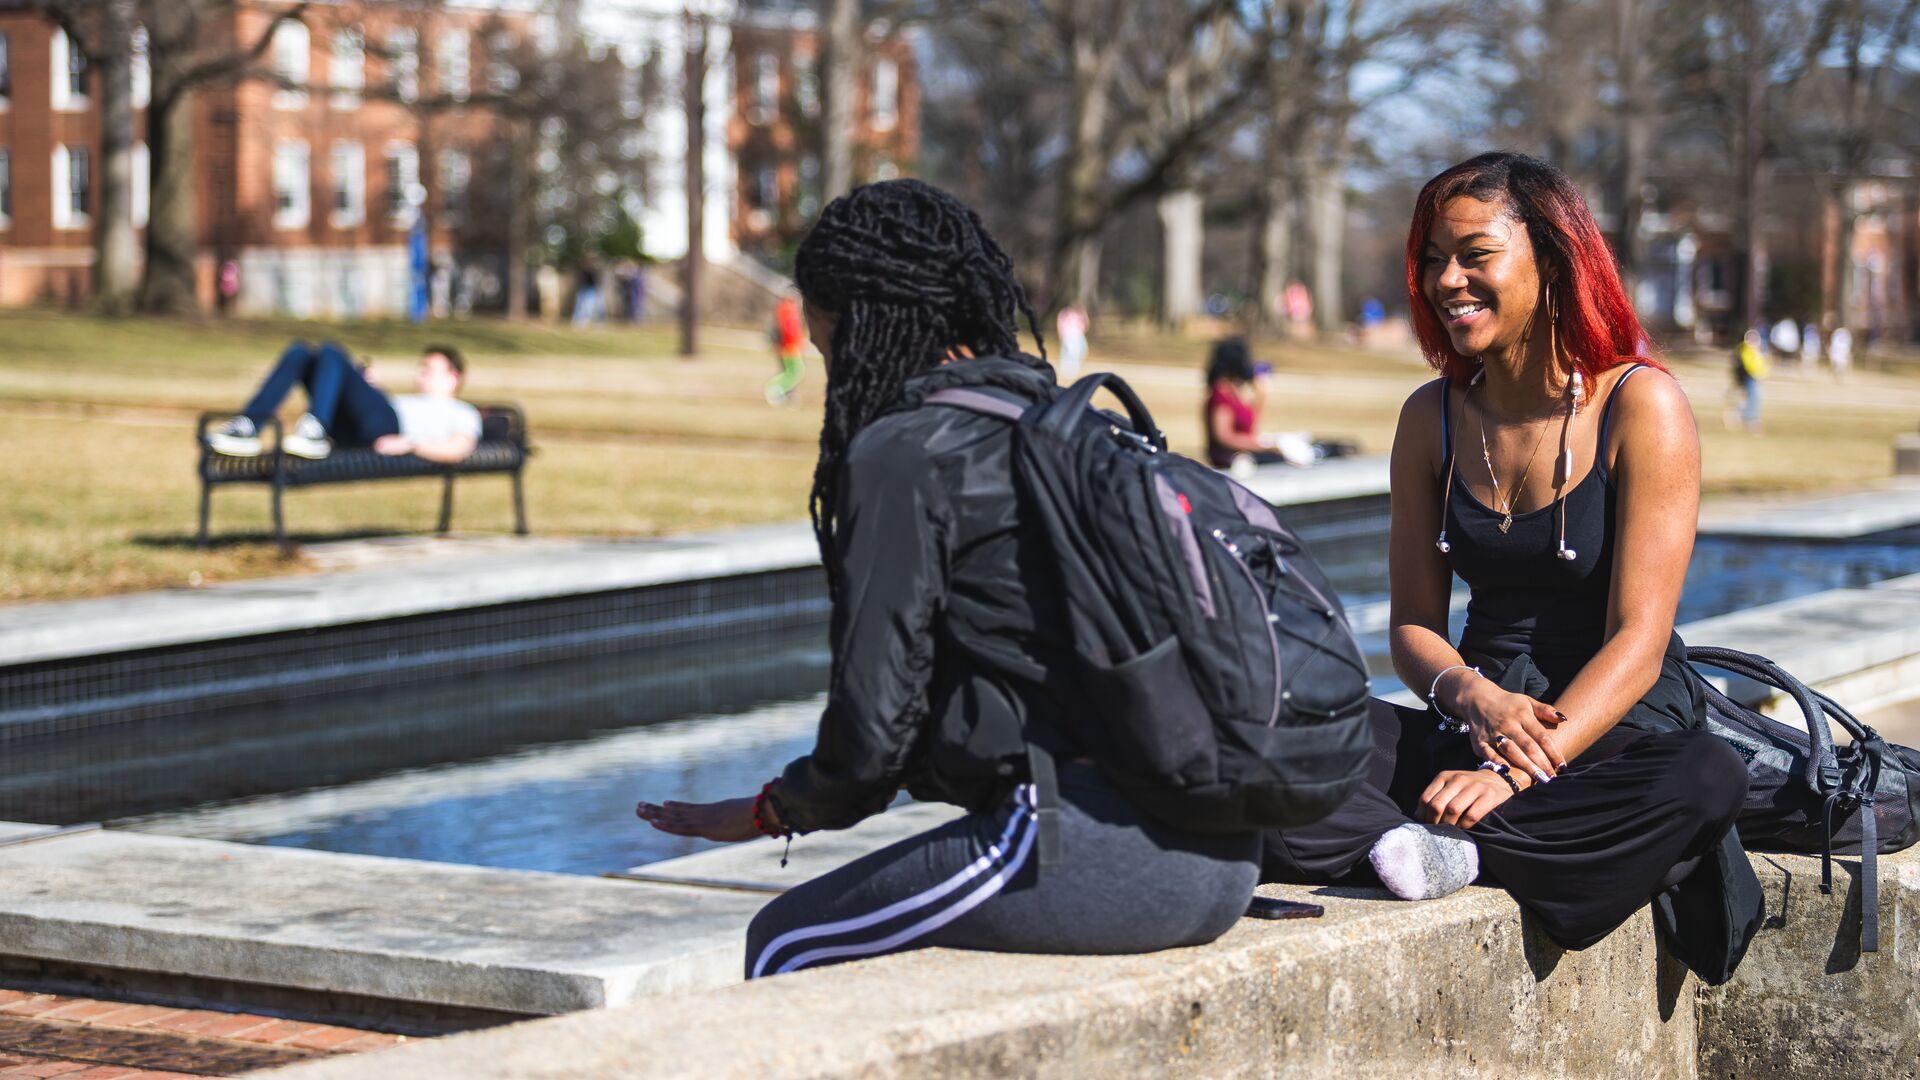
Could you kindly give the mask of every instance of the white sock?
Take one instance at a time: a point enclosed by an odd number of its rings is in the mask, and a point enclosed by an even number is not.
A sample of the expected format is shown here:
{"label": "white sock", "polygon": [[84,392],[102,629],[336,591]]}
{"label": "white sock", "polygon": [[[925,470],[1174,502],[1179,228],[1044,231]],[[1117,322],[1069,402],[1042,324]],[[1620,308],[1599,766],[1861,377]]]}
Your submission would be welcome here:
{"label": "white sock", "polygon": [[1415,823],[1407,823],[1388,831],[1372,846],[1368,858],[1377,875],[1390,891],[1402,899],[1421,900],[1444,897],[1471,883],[1477,875],[1479,866],[1477,847],[1471,840]]}

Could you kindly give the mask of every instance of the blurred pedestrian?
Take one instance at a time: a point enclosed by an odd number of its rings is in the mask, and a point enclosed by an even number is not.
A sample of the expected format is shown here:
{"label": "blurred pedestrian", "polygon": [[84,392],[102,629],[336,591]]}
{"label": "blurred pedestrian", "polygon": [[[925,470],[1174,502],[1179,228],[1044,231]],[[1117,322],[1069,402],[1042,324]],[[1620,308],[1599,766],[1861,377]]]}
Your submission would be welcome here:
{"label": "blurred pedestrian", "polygon": [[1822,348],[1821,330],[1818,323],[1810,321],[1805,325],[1802,336],[1799,359],[1802,370],[1809,370],[1816,366],[1821,358]]}
{"label": "blurred pedestrian", "polygon": [[1075,305],[1070,304],[1060,309],[1056,319],[1056,328],[1061,346],[1060,373],[1062,383],[1070,383],[1077,379],[1082,364],[1088,353],[1087,334],[1090,326],[1087,312]]}
{"label": "blurred pedestrian", "polygon": [[574,326],[581,327],[605,320],[605,308],[599,285],[598,274],[591,264],[582,264],[578,271],[578,285],[575,297],[572,320]]}
{"label": "blurred pedestrian", "polygon": [[[1762,346],[1763,338],[1757,329],[1747,331],[1735,352],[1732,371],[1734,393],[1740,396],[1737,419],[1750,433],[1759,433],[1761,425],[1761,395],[1760,384],[1770,372]],[[1727,418],[1728,426],[1734,427],[1735,414],[1730,408]]]}
{"label": "blurred pedestrian", "polygon": [[1783,318],[1774,324],[1770,332],[1770,343],[1776,356],[1784,359],[1795,357],[1801,346],[1802,335],[1798,322],[1792,318]]}
{"label": "blurred pedestrian", "polygon": [[772,337],[780,370],[765,386],[765,397],[769,404],[783,405],[792,404],[805,372],[803,353],[806,331],[799,302],[792,294],[781,296],[776,305]]}
{"label": "blurred pedestrian", "polygon": [[1852,336],[1850,330],[1844,325],[1835,328],[1831,333],[1827,348],[1829,361],[1837,379],[1844,379],[1850,367],[1852,356]]}
{"label": "blurred pedestrian", "polygon": [[230,258],[222,261],[218,269],[216,286],[219,309],[223,315],[233,307],[239,290],[240,274],[239,263],[235,260]]}

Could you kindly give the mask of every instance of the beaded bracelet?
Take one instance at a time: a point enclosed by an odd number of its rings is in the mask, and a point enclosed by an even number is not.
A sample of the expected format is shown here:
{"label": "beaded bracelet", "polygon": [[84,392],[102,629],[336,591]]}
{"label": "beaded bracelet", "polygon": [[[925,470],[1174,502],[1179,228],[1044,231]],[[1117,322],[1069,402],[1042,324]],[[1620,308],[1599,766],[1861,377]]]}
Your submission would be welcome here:
{"label": "beaded bracelet", "polygon": [[1440,732],[1454,734],[1467,734],[1471,729],[1469,724],[1448,715],[1440,706],[1437,696],[1438,685],[1443,677],[1453,670],[1470,670],[1476,675],[1481,674],[1478,668],[1463,664],[1455,664],[1442,669],[1433,679],[1427,699],[1430,708],[1440,719],[1437,727]]}
{"label": "beaded bracelet", "polygon": [[1522,790],[1510,774],[1511,768],[1508,764],[1491,761],[1483,761],[1477,768],[1482,771],[1492,771],[1504,781],[1511,788],[1514,795],[1519,795]]}
{"label": "beaded bracelet", "polygon": [[765,810],[771,802],[772,789],[778,778],[765,784],[753,804],[753,821],[756,828],[765,836],[786,840],[786,847],[781,857],[780,866],[784,869],[788,863],[794,831],[784,825],[775,828],[769,821]]}

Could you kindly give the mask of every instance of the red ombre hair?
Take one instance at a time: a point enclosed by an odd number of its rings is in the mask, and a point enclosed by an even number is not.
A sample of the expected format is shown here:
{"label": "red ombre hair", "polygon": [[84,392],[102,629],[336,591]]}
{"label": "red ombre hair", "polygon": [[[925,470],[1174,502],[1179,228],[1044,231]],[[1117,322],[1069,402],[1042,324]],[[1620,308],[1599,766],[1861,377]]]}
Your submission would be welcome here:
{"label": "red ombre hair", "polygon": [[1649,357],[1650,343],[1625,292],[1609,248],[1583,196],[1562,171],[1545,161],[1512,152],[1489,152],[1454,165],[1430,180],[1418,195],[1406,247],[1406,277],[1412,324],[1423,355],[1436,370],[1456,381],[1470,377],[1478,366],[1457,353],[1423,290],[1422,260],[1435,220],[1446,203],[1463,196],[1504,207],[1526,227],[1543,280],[1551,279],[1555,305],[1555,332],[1562,351],[1590,385],[1599,371],[1638,359],[1665,368]]}

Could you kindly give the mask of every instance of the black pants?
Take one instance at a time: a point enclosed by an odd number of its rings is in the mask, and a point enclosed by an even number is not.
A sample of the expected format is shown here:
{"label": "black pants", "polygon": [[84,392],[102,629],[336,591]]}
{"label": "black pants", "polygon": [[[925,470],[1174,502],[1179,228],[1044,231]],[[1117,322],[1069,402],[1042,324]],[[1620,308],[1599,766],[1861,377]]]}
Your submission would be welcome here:
{"label": "black pants", "polygon": [[[1504,886],[1558,944],[1576,950],[1597,942],[1655,896],[1694,874],[1727,836],[1744,800],[1748,778],[1742,760],[1722,739],[1701,730],[1650,733],[1616,726],[1565,768],[1551,784],[1532,788],[1504,803],[1467,833],[1479,849],[1483,881]],[[1384,833],[1411,820],[1420,796],[1439,770],[1474,768],[1479,761],[1464,736],[1438,733],[1432,714],[1375,699],[1371,706],[1376,745],[1367,782],[1357,794],[1329,817],[1307,826],[1266,834],[1262,880],[1304,883],[1376,883],[1365,855]]]}
{"label": "black pants", "polygon": [[1138,953],[1211,942],[1243,916],[1256,885],[1258,838],[1252,834],[1221,836],[1189,834],[1165,826],[1139,812],[1089,764],[1066,762],[1059,769],[1061,860],[1044,868],[1037,866],[1031,785],[1023,785],[999,807],[963,817],[875,852],[789,890],[768,903],[753,919],[747,934],[746,976],[752,978],[926,947],[1075,955]]}

